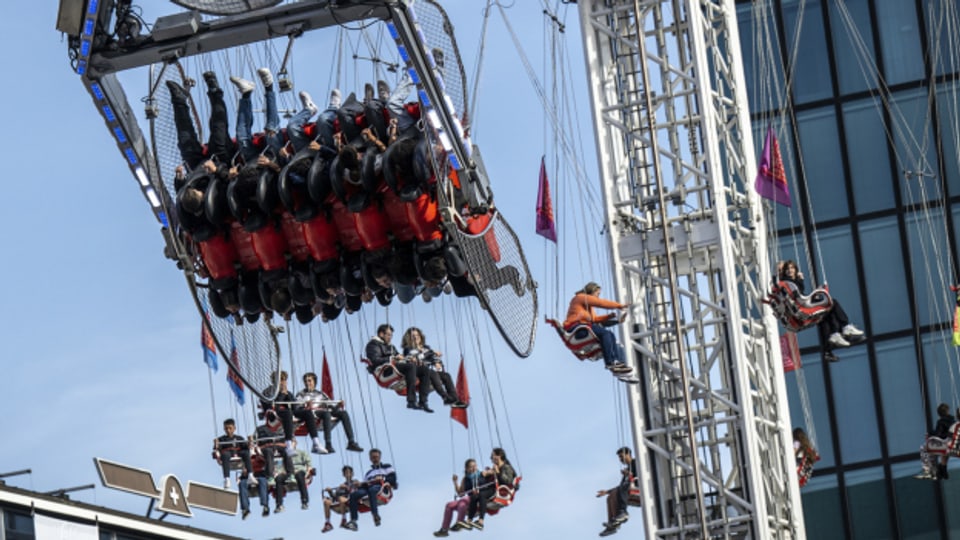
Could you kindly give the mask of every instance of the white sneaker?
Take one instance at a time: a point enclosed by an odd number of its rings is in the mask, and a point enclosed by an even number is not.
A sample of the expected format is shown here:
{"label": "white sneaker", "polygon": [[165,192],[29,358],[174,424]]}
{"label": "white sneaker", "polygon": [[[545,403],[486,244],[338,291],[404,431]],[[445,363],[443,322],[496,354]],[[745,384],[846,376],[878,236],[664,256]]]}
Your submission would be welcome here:
{"label": "white sneaker", "polygon": [[318,109],[312,100],[310,94],[305,91],[300,91],[299,95],[303,108],[311,111],[311,115],[318,113]]}
{"label": "white sneaker", "polygon": [[851,337],[856,338],[864,336],[864,332],[851,324],[848,324],[842,328],[842,335],[845,337]]}
{"label": "white sneaker", "polygon": [[291,441],[287,440],[285,444],[285,451],[287,456],[293,456],[297,453]]}
{"label": "white sneaker", "polygon": [[223,489],[230,489],[231,487],[231,483],[229,478],[224,478],[223,485]]}
{"label": "white sneaker", "polygon": [[260,78],[265,89],[273,87],[273,77],[268,67],[262,67],[257,70],[257,72]]}
{"label": "white sneaker", "polygon": [[326,447],[317,443],[314,443],[312,447],[312,452],[316,454],[323,455],[327,454],[329,453],[326,448]]}
{"label": "white sneaker", "polygon": [[329,103],[329,108],[339,108],[342,102],[340,90],[338,89],[334,89],[331,91]]}
{"label": "white sneaker", "polygon": [[234,76],[230,76],[230,81],[234,84],[241,95],[245,95],[251,92],[256,88],[253,82]]}
{"label": "white sneaker", "polygon": [[828,337],[828,343],[834,347],[849,347],[850,343],[839,333],[835,332]]}

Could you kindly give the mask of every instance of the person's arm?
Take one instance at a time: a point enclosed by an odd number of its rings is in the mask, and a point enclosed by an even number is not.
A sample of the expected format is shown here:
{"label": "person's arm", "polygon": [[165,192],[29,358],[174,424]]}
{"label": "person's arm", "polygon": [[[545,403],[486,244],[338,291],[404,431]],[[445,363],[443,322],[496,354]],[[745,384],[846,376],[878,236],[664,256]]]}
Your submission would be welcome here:
{"label": "person's arm", "polygon": [[622,304],[618,302],[601,298],[592,295],[582,294],[582,299],[587,306],[592,307],[596,307],[606,309],[624,309],[629,306],[626,304]]}

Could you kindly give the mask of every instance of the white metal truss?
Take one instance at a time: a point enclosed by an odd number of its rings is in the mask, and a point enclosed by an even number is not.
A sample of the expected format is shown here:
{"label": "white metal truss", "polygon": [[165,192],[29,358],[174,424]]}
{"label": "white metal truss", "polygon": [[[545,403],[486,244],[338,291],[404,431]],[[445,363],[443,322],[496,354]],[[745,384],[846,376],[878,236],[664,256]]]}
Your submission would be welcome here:
{"label": "white metal truss", "polygon": [[649,538],[713,538],[792,539],[805,538],[776,324],[762,303],[770,281],[762,207],[752,188],[755,165],[733,0],[579,0],[580,13],[615,279],[620,301],[634,304],[622,336],[632,347],[631,361],[639,366],[641,385],[631,387],[630,398],[645,524]]}

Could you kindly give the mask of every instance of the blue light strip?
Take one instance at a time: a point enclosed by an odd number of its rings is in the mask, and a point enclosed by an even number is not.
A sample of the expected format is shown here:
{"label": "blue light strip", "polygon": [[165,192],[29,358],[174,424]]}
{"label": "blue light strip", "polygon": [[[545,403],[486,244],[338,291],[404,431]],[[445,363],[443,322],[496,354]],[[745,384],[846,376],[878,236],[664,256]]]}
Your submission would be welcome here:
{"label": "blue light strip", "polygon": [[89,58],[92,52],[92,40],[97,24],[97,20],[100,4],[100,0],[89,0],[86,11],[83,23],[81,26],[82,31],[82,35],[76,70],[79,75],[84,75],[87,69]]}

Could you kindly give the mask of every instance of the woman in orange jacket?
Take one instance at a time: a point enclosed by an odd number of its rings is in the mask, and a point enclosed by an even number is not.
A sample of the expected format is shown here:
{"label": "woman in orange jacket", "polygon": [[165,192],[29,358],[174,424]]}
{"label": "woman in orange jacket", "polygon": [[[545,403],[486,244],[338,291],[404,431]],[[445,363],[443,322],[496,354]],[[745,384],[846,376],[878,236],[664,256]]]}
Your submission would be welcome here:
{"label": "woman in orange jacket", "polygon": [[599,295],[601,288],[596,282],[588,282],[571,300],[563,326],[565,330],[569,331],[577,325],[589,325],[600,342],[606,367],[615,373],[632,371],[630,367],[625,364],[623,352],[617,343],[615,335],[604,327],[619,322],[615,313],[603,315],[596,315],[594,308],[613,309],[626,309],[628,305],[609,300],[601,299]]}

